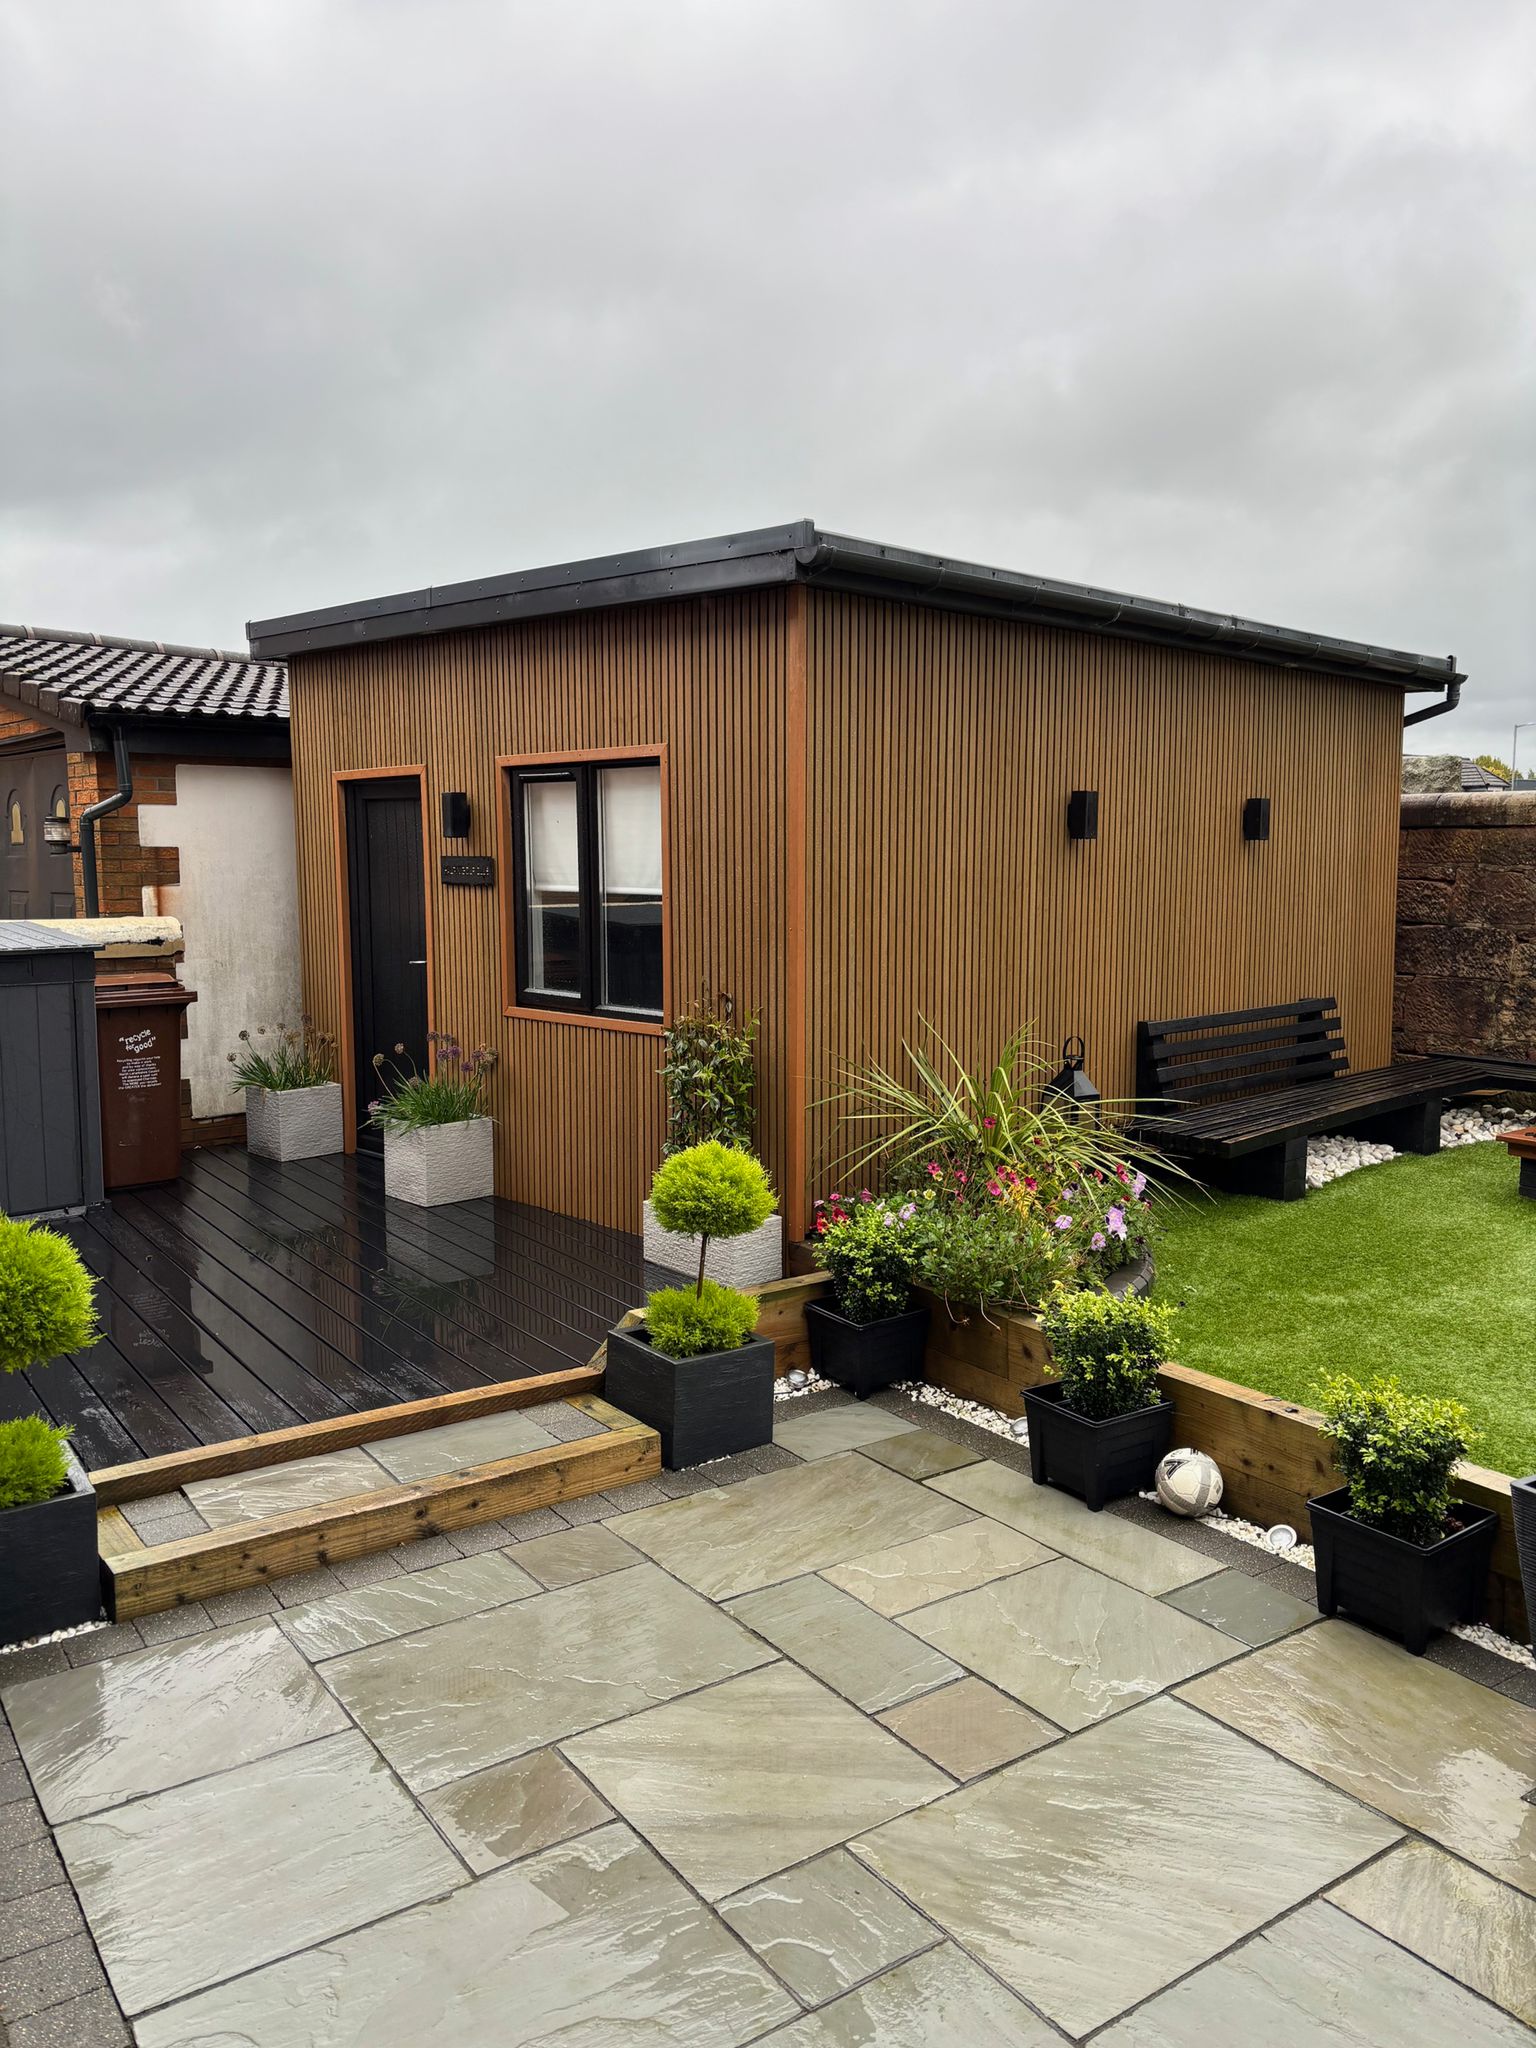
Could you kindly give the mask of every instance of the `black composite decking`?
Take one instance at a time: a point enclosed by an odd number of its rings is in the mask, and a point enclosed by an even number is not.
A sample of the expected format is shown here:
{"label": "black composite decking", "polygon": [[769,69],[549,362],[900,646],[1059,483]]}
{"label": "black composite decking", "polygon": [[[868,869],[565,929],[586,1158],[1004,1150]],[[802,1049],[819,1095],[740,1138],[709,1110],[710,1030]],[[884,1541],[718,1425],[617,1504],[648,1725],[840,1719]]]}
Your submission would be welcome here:
{"label": "black composite decking", "polygon": [[56,1422],[73,1424],[76,1453],[88,1469],[497,1381],[585,1365],[611,1323],[644,1298],[646,1279],[639,1238],[497,1199],[426,1211],[384,1201],[380,1161],[362,1155],[277,1165],[232,1148],[186,1153],[179,1183],[117,1196],[63,1225],[95,1278],[102,1337],[90,1350],[0,1382],[0,1417],[44,1410]]}

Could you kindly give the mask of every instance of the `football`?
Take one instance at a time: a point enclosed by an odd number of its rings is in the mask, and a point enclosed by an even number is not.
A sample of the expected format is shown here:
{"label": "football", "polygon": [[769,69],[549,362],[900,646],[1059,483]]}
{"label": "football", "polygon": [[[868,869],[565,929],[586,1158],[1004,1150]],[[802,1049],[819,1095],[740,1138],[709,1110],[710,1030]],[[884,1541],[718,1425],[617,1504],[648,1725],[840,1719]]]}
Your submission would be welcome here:
{"label": "football", "polygon": [[1206,1514],[1220,1502],[1223,1492],[1223,1481],[1219,1468],[1209,1455],[1191,1448],[1177,1448],[1168,1453],[1158,1465],[1155,1478],[1156,1489],[1160,1502],[1170,1511],[1183,1517],[1196,1517]]}

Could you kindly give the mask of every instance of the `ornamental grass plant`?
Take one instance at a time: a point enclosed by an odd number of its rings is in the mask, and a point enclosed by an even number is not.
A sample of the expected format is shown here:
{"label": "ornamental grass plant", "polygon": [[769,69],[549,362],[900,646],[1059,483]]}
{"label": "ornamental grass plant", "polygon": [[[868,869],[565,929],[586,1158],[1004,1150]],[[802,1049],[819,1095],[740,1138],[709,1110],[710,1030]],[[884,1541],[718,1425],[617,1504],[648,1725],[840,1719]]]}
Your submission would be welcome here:
{"label": "ornamental grass plant", "polygon": [[279,1093],[327,1085],[337,1080],[336,1040],[318,1028],[307,1015],[298,1026],[257,1027],[255,1034],[245,1028],[238,1034],[242,1050],[226,1055],[234,1070],[233,1085],[238,1088],[256,1087]]}
{"label": "ornamental grass plant", "polygon": [[[369,1104],[369,1125],[392,1135],[489,1116],[489,1083],[498,1056],[490,1047],[478,1047],[467,1053],[450,1034],[429,1033],[434,1055],[430,1070],[424,1075],[411,1066],[403,1070],[390,1064],[383,1054],[375,1055],[372,1063],[382,1082],[381,1095]],[[403,1043],[393,1048],[396,1059],[406,1056]]]}

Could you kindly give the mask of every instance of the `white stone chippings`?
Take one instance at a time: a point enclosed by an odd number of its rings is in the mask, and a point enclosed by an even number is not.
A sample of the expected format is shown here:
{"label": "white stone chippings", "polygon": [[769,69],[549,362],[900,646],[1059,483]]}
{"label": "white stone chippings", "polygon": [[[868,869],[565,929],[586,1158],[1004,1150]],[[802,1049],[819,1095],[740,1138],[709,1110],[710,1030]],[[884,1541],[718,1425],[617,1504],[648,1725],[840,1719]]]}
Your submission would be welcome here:
{"label": "white stone chippings", "polygon": [[892,1387],[891,1391],[975,1425],[1017,1443],[1027,1443],[1027,1431],[1022,1426],[1023,1418],[1011,1418],[986,1405],[957,1396],[944,1389],[925,1382],[903,1382]]}
{"label": "white stone chippings", "polygon": [[0,1657],[60,1642],[99,1631],[114,1625],[106,1618],[99,1620],[82,1623],[47,1634],[37,1636],[14,1643],[0,1646]]}
{"label": "white stone chippings", "polygon": [[[1362,1167],[1377,1164],[1399,1156],[1394,1148],[1345,1134],[1331,1134],[1308,1139],[1306,1181],[1308,1188],[1318,1188]],[[1529,1117],[1507,1106],[1486,1108],[1475,1105],[1463,1105],[1444,1113],[1441,1120],[1441,1143],[1443,1149],[1497,1139],[1503,1132],[1522,1127]]]}
{"label": "white stone chippings", "polygon": [[831,1390],[834,1384],[809,1371],[802,1373],[797,1369],[792,1373],[780,1378],[775,1382],[774,1396],[776,1401],[786,1402],[812,1393]]}

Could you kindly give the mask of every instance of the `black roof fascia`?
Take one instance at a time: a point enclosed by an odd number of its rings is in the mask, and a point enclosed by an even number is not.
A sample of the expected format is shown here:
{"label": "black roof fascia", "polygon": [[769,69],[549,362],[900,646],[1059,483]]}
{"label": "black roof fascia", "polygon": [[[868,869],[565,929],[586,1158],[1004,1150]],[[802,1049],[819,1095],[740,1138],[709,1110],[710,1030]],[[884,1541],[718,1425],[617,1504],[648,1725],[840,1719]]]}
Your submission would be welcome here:
{"label": "black roof fascia", "polygon": [[1409,690],[1440,689],[1461,678],[1454,657],[1429,656],[1296,630],[1079,584],[1062,582],[818,531],[810,520],[677,546],[558,565],[253,623],[248,628],[252,656],[266,659],[533,617],[745,590],[798,581],[858,594],[1241,657],[1396,683]]}

